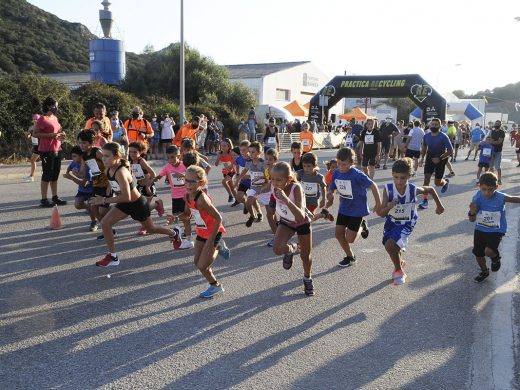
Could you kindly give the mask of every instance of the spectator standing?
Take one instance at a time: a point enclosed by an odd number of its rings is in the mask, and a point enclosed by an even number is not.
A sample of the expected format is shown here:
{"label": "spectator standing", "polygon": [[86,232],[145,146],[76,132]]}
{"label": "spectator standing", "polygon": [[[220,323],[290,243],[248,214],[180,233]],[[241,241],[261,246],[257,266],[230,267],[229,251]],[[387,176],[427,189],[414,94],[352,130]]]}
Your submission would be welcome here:
{"label": "spectator standing", "polygon": [[173,142],[176,146],[180,148],[182,144],[182,140],[185,138],[191,138],[196,143],[196,135],[199,130],[200,124],[200,117],[194,116],[191,120],[191,122],[184,124],[175,135]]}
{"label": "spectator standing", "polygon": [[381,125],[379,132],[380,137],[381,141],[381,145],[383,160],[383,169],[387,169],[387,163],[389,155],[391,143],[392,143],[392,137],[399,133],[397,126],[393,123],[393,119],[391,117],[387,117],[385,121]]}
{"label": "spectator standing", "polygon": [[35,129],[35,125],[40,116],[39,114],[34,114],[32,117],[33,125],[28,129],[27,137],[31,139],[32,149],[31,157],[30,158],[30,162],[31,166],[30,175],[23,178],[23,182],[34,182],[34,176],[36,168],[36,163],[40,157],[39,154],[38,147],[39,143],[39,139],[34,136]]}
{"label": "spectator standing", "polygon": [[502,150],[505,137],[505,133],[502,128],[502,124],[500,120],[496,120],[492,130],[488,136],[486,140],[489,144],[493,145],[494,149],[494,156],[491,166],[495,169],[497,173],[498,183],[500,185],[502,184],[501,177],[501,170]]}
{"label": "spectator standing", "polygon": [[150,124],[147,120],[143,118],[143,113],[142,109],[138,105],[132,109],[131,118],[125,122],[125,127],[127,131],[128,139],[129,143],[140,141],[147,144],[149,139],[153,136],[153,131]]}
{"label": "spectator standing", "polygon": [[164,120],[160,122],[161,128],[161,142],[160,140],[161,147],[161,151],[165,160],[167,160],[166,152],[167,148],[171,145],[175,134],[174,129],[175,124],[174,120],[170,117],[169,113],[166,113]]}
{"label": "spectator standing", "polygon": [[250,111],[249,111],[247,123],[249,131],[248,134],[250,142],[256,141],[256,134],[257,122],[256,113],[254,107],[251,107]]}
{"label": "spectator standing", "polygon": [[119,112],[114,110],[111,114],[111,120],[112,140],[120,145],[121,147],[123,158],[127,159],[127,155],[128,137],[127,132],[122,122],[119,118]]}

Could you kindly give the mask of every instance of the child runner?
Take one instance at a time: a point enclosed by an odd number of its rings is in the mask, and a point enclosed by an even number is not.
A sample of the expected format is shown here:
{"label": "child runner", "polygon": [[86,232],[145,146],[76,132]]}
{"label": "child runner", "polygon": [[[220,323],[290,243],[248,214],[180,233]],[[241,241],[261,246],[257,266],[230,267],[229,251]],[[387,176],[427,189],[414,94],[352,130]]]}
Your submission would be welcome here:
{"label": "child runner", "polygon": [[246,208],[249,213],[249,218],[246,222],[246,227],[251,227],[254,222],[262,222],[263,216],[256,195],[260,190],[265,181],[265,167],[266,169],[265,161],[260,156],[262,152],[262,147],[260,143],[254,140],[249,147],[249,153],[251,160],[247,161],[239,176],[238,181],[245,177],[250,177],[250,188],[246,191],[247,199],[245,204]]}
{"label": "child runner", "polygon": [[511,135],[511,141],[513,147],[514,145],[515,149],[518,163],[517,167],[520,167],[520,132],[518,132],[515,128],[514,133],[512,130]]}
{"label": "child runner", "polygon": [[114,197],[95,197],[90,199],[89,203],[93,205],[107,205],[111,203],[115,204],[102,219],[101,224],[108,249],[108,252],[105,257],[96,263],[96,266],[105,267],[119,265],[119,259],[115,250],[114,237],[112,227],[118,222],[130,216],[133,219],[140,222],[145,228],[147,232],[163,234],[169,236],[172,242],[177,236],[168,228],[155,225],[151,219],[149,206],[146,199],[137,189],[133,182],[133,179],[126,161],[122,159],[122,152],[119,145],[113,141],[104,145],[102,149],[102,157],[104,166],[107,168],[106,173]]}
{"label": "child runner", "polygon": [[279,151],[280,147],[279,130],[277,126],[276,127],[276,122],[275,118],[271,117],[268,122],[268,127],[267,127],[263,136],[263,146],[265,150],[269,150],[270,148],[274,148]]}
{"label": "child runner", "polygon": [[213,204],[211,198],[201,190],[206,185],[207,179],[205,171],[199,166],[194,165],[187,168],[185,181],[186,185],[185,210],[180,217],[183,220],[189,220],[194,217],[196,225],[196,231],[197,235],[196,239],[194,261],[195,265],[210,284],[209,288],[200,294],[200,298],[211,298],[215,295],[224,292],[224,288],[217,280],[211,268],[218,254],[225,259],[229,259],[230,252],[222,238],[222,234],[226,232],[222,222],[222,217]]}
{"label": "child runner", "polygon": [[[276,212],[281,219],[275,233],[273,250],[276,255],[284,255],[283,260],[283,268],[287,270],[291,268],[293,263],[293,258],[299,249],[303,265],[304,273],[303,281],[305,295],[310,296],[315,295],[311,272],[312,262],[311,254],[312,248],[312,234],[309,217],[306,213],[305,198],[302,188],[295,180],[294,175],[289,164],[285,162],[279,162],[273,166],[271,173],[271,179],[273,186],[273,194],[276,204]],[[296,233],[298,237],[298,244],[289,244],[288,242]]]}
{"label": "child runner", "polygon": [[[185,196],[186,192],[185,183],[185,178],[186,168],[184,164],[180,159],[180,153],[178,147],[173,144],[166,149],[166,152],[168,163],[161,168],[159,175],[155,177],[154,181],[159,181],[164,177],[169,178],[168,182],[171,188],[172,206],[172,215],[168,217],[170,221],[179,222],[178,216],[185,211]],[[174,246],[178,249],[189,249],[194,247],[191,237],[191,225],[189,220],[183,221],[184,227],[182,231],[177,224],[174,229],[180,232],[179,239],[184,235],[191,239],[183,239]],[[194,164],[197,165],[197,160]]]}
{"label": "child runner", "polygon": [[444,208],[435,189],[431,187],[418,187],[408,181],[414,173],[413,162],[411,158],[404,158],[396,161],[392,167],[392,171],[393,183],[387,183],[384,188],[382,205],[378,214],[382,217],[386,217],[382,242],[394,265],[394,270],[392,274],[394,285],[399,285],[405,283],[406,275],[404,268],[405,262],[403,259],[402,254],[406,249],[409,237],[414,229],[418,216],[416,208],[417,200],[417,195],[424,194],[431,194],[437,206],[436,213],[441,215],[444,211]]}
{"label": "child runner", "polygon": [[[105,173],[105,167],[102,160],[102,153],[100,148],[93,146],[95,140],[96,134],[91,128],[90,130],[82,130],[78,133],[77,140],[78,144],[82,151],[82,159],[80,172],[78,176],[80,178],[85,178],[87,174],[87,167],[92,177],[93,195],[95,196],[104,197],[108,195],[108,180]],[[108,211],[109,206],[101,204],[102,205],[90,204],[91,210],[99,222]],[[104,238],[103,234],[102,234],[96,238],[100,240]],[[91,231],[96,231],[97,227],[91,226]],[[115,234],[115,229],[112,233]]]}
{"label": "child runner", "polygon": [[247,190],[251,187],[251,182],[250,178],[239,178],[240,175],[245,168],[246,164],[250,159],[249,152],[250,141],[244,140],[239,144],[240,155],[235,158],[235,170],[237,173],[235,181],[235,187],[237,188],[236,201],[230,206],[233,207],[243,202],[244,206],[244,214],[247,214],[247,209],[245,205],[246,198],[245,197]]}
{"label": "child runner", "polygon": [[[278,162],[279,154],[277,150],[272,148],[263,154],[265,155],[266,167],[264,173],[265,183],[260,190],[257,197],[259,204],[265,206],[266,212],[266,218],[273,234],[275,234],[277,226],[276,213],[276,202],[272,194],[271,171],[273,166]],[[272,247],[274,242],[274,238],[268,241],[267,246]]]}
{"label": "child runner", "polygon": [[[337,161],[336,159],[332,159],[329,161],[325,161],[324,163],[327,169],[327,173],[325,177],[325,182],[327,186],[327,188],[329,187],[332,180],[332,176],[333,172],[337,169]],[[352,148],[351,148],[351,149],[355,150]]]}
{"label": "child runner", "polygon": [[304,154],[309,152],[312,151],[314,144],[314,139],[313,134],[310,130],[310,125],[306,122],[304,122],[301,127],[300,138],[300,139],[302,146],[303,152]]}
{"label": "child runner", "polygon": [[218,166],[221,161],[223,163],[222,174],[223,174],[222,185],[226,190],[228,194],[228,202],[234,202],[236,197],[236,191],[232,179],[236,172],[235,171],[233,164],[234,159],[232,151],[233,147],[233,142],[228,138],[224,138],[220,144],[222,149],[217,153],[217,158],[215,162],[215,166]]}
{"label": "child runner", "polygon": [[333,203],[335,191],[339,192],[340,200],[339,211],[336,220],[336,224],[335,235],[346,255],[343,260],[339,262],[339,266],[344,267],[348,267],[356,263],[356,257],[353,252],[350,245],[354,243],[357,239],[360,231],[363,238],[367,238],[369,233],[364,217],[370,214],[367,197],[367,191],[370,187],[375,200],[375,212],[379,211],[381,204],[380,195],[377,186],[366,174],[354,167],[355,155],[354,151],[350,148],[342,148],[337,153],[337,159],[338,169],[333,172],[332,179],[327,196],[327,201],[326,208],[328,209]]}
{"label": "child runner", "polygon": [[376,165],[379,165],[381,149],[381,142],[379,130],[375,126],[374,122],[371,118],[366,121],[365,127],[360,136],[360,149],[362,156],[362,161],[361,165],[364,173],[373,179]]}
{"label": "child runner", "polygon": [[[308,152],[302,156],[302,160],[303,170],[296,172],[297,181],[301,184],[305,195],[306,207],[312,214],[314,217],[312,221],[329,216],[333,218],[324,207],[326,199],[326,185],[324,176],[318,172],[317,163],[317,156],[312,152]],[[316,210],[318,207],[318,200],[319,202],[319,207],[323,209],[320,213],[316,214]]]}
{"label": "child runner", "polygon": [[295,173],[303,169],[302,160],[302,144],[299,142],[293,142],[291,145],[291,152],[293,157],[291,160],[291,167]]}
{"label": "child runner", "polygon": [[494,173],[486,172],[480,178],[480,189],[473,198],[469,208],[468,217],[471,222],[475,222],[474,240],[473,253],[480,268],[481,272],[473,280],[479,283],[485,280],[489,275],[489,269],[486,264],[486,256],[491,259],[491,271],[496,272],[500,269],[501,264],[500,260],[501,258],[498,249],[502,238],[507,231],[507,224],[505,210],[505,202],[520,203],[520,196],[511,196],[497,190],[498,186],[498,178]]}
{"label": "child runner", "polygon": [[487,140],[483,140],[480,145],[480,151],[478,167],[476,185],[478,186],[480,182],[480,178],[483,167],[486,173],[489,170],[491,161],[494,155],[494,147],[485,141]]}
{"label": "child runner", "polygon": [[108,142],[109,142],[108,139],[110,135],[110,133],[105,129],[105,125],[102,121],[98,120],[94,120],[91,125],[91,129],[95,132],[96,136],[96,140],[95,141],[94,146],[99,147],[101,147]]}
{"label": "child runner", "polygon": [[[153,204],[151,202],[152,198],[156,196],[156,188],[154,183],[154,179],[156,175],[153,169],[142,156],[147,154],[147,147],[142,141],[137,141],[129,144],[128,149],[129,162],[132,175],[135,179],[137,184],[136,189],[144,196],[145,196],[149,205],[150,211],[156,209],[159,217],[162,217],[164,213],[164,206],[161,199],[157,198]],[[142,225],[138,233],[140,235],[146,235],[147,233]]]}
{"label": "child runner", "polygon": [[344,138],[344,147],[348,147],[354,150],[355,150],[355,147],[359,141],[359,137],[356,135],[352,133],[352,127],[347,125],[346,130],[346,134]]}
{"label": "child runner", "polygon": [[71,156],[72,160],[68,167],[66,173],[62,176],[65,178],[71,180],[78,185],[78,191],[75,197],[74,207],[79,210],[86,209],[88,212],[91,220],[90,227],[90,231],[96,231],[98,228],[95,216],[87,201],[93,196],[92,176],[87,166],[84,178],[79,178],[81,168],[82,156],[83,152],[79,146],[74,146],[71,150]]}

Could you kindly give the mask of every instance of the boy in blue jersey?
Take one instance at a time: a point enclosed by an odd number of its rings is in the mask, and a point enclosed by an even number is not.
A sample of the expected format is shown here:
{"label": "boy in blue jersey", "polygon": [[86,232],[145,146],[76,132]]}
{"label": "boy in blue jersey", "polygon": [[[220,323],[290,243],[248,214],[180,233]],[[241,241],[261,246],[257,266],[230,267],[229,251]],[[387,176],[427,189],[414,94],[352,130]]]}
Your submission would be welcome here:
{"label": "boy in blue jersey", "polygon": [[483,167],[486,173],[489,170],[491,161],[494,155],[494,150],[493,146],[488,143],[485,140],[480,143],[480,153],[478,167],[477,176],[477,180],[476,185],[478,186]]}
{"label": "boy in blue jersey", "polygon": [[413,174],[413,160],[409,158],[404,158],[396,161],[392,167],[392,171],[393,183],[387,183],[384,188],[382,205],[378,214],[382,217],[386,217],[382,242],[394,265],[394,270],[392,274],[394,285],[399,285],[405,283],[406,275],[404,268],[405,262],[402,257],[402,252],[406,250],[408,240],[414,228],[418,218],[416,207],[417,201],[417,195],[426,194],[431,194],[436,204],[436,214],[443,214],[444,208],[435,189],[431,187],[418,187],[408,181]]}
{"label": "boy in blue jersey", "polygon": [[85,177],[80,179],[79,171],[80,173],[83,152],[79,146],[74,146],[71,151],[71,156],[72,160],[63,177],[73,181],[78,185],[78,191],[75,197],[75,201],[74,205],[77,210],[86,209],[88,212],[91,220],[90,231],[96,231],[98,228],[95,215],[88,204],[89,199],[94,196],[92,182],[92,175],[90,169],[86,166]]}
{"label": "boy in blue jersey", "polygon": [[507,231],[507,224],[505,210],[505,202],[520,203],[520,196],[511,196],[497,190],[498,184],[498,178],[494,173],[486,172],[480,178],[479,183],[480,189],[473,198],[469,208],[468,216],[470,222],[475,222],[473,255],[474,254],[477,262],[481,269],[479,275],[474,278],[475,282],[479,283],[485,280],[489,275],[489,269],[486,263],[486,256],[491,259],[491,271],[496,272],[500,269],[501,263],[498,248],[502,238]]}
{"label": "boy in blue jersey", "polygon": [[251,178],[241,178],[239,179],[240,175],[245,168],[247,162],[250,161],[249,151],[250,143],[247,139],[239,143],[239,150],[240,154],[235,158],[235,172],[237,172],[235,179],[235,186],[237,193],[236,200],[230,207],[234,207],[241,203],[244,205],[243,213],[247,215],[248,211],[245,205],[246,201],[246,192],[250,189],[251,183]]}
{"label": "boy in blue jersey", "polygon": [[338,192],[340,199],[340,205],[336,222],[335,235],[346,255],[343,260],[339,262],[339,266],[344,267],[348,267],[356,263],[356,258],[350,246],[357,240],[360,232],[363,238],[367,238],[369,233],[364,217],[370,214],[367,197],[367,192],[370,188],[375,200],[375,212],[378,212],[381,205],[380,195],[377,186],[366,174],[354,167],[355,155],[354,151],[350,148],[341,148],[337,154],[337,164],[338,168],[333,172],[331,181],[327,195],[327,203],[325,208],[327,209],[332,205],[335,192]]}

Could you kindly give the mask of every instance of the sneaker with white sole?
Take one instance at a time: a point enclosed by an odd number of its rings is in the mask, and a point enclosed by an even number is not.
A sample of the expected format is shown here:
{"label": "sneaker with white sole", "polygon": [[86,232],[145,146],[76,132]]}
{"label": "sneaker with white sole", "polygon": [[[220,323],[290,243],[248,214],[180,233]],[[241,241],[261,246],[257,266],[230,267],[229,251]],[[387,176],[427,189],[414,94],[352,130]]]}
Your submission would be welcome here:
{"label": "sneaker with white sole", "polygon": [[180,249],[190,249],[194,247],[194,244],[192,240],[184,239],[184,241],[183,239],[179,248]]}
{"label": "sneaker with white sole", "polygon": [[224,292],[225,291],[222,285],[214,286],[216,285],[210,285],[210,286],[198,296],[201,298],[212,298],[216,295]]}
{"label": "sneaker with white sole", "polygon": [[101,260],[96,262],[96,264],[94,265],[101,267],[117,266],[121,263],[120,262],[117,256],[113,257],[110,253],[107,253],[105,257]]}
{"label": "sneaker with white sole", "polygon": [[272,239],[267,242],[267,246],[269,247],[273,247],[274,245],[274,238]]}
{"label": "sneaker with white sole", "polygon": [[89,228],[91,232],[96,232],[98,230],[98,226],[97,221],[92,221],[90,224],[90,228]]}
{"label": "sneaker with white sole", "polygon": [[223,258],[226,260],[229,260],[230,256],[231,253],[224,240],[222,238],[219,243],[218,254]]}
{"label": "sneaker with white sole", "polygon": [[400,285],[405,283],[405,280],[407,276],[405,272],[401,270],[401,271],[394,272],[393,277],[393,284],[396,285]]}
{"label": "sneaker with white sole", "polygon": [[22,178],[23,182],[34,182],[34,177],[32,176],[26,176]]}

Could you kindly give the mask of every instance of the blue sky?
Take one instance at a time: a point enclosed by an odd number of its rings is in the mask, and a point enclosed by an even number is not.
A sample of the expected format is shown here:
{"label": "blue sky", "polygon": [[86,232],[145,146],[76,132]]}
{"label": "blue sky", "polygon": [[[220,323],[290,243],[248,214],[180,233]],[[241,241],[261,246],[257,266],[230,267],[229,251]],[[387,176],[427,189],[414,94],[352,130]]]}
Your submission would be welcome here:
{"label": "blue sky", "polygon": [[[334,0],[185,0],[185,39],[188,44],[221,64],[257,63],[310,60],[331,77],[338,74],[385,74],[418,73],[442,92],[458,89],[473,92],[520,81],[518,69],[518,56],[512,50],[520,38],[520,23],[513,18],[520,15],[520,1],[414,0],[372,0],[360,1]],[[148,43],[159,49],[180,39],[180,0],[112,0],[111,8],[116,24],[115,35],[124,39],[127,50],[140,53]],[[98,12],[102,8],[100,0],[28,0],[33,4],[66,20],[85,24],[95,35],[101,35]]]}

